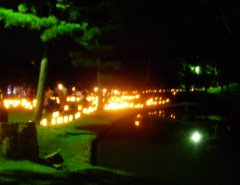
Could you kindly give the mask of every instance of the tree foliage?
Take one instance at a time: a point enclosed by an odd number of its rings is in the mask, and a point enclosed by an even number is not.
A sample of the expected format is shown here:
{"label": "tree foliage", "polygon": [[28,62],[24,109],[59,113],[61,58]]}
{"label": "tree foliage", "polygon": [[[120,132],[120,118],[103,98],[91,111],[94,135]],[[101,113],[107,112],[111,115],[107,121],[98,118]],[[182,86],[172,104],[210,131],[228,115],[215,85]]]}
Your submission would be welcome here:
{"label": "tree foliage", "polygon": [[[45,93],[45,88],[47,80],[47,75],[49,59],[50,52],[52,47],[56,40],[60,40],[66,37],[76,41],[80,44],[87,45],[87,43],[95,34],[99,32],[99,29],[94,27],[88,28],[88,24],[86,21],[76,22],[71,22],[69,11],[65,11],[71,6],[75,6],[71,3],[74,1],[58,0],[52,0],[42,1],[38,0],[34,1],[26,0],[28,2],[18,5],[18,12],[14,11],[11,9],[0,8],[0,21],[5,21],[5,27],[16,26],[22,27],[31,30],[36,30],[40,32],[39,35],[43,42],[45,47],[44,46],[43,56],[41,61],[40,72],[37,91],[37,103],[34,111],[33,120],[36,124],[39,124],[42,116],[43,105]],[[57,11],[58,8],[61,11]]]}
{"label": "tree foliage", "polygon": [[[120,68],[120,63],[116,61],[110,60],[108,59],[112,57],[110,57],[114,51],[115,47],[107,42],[110,33],[117,30],[121,27],[120,18],[116,12],[116,8],[112,2],[108,1],[102,1],[101,3],[97,2],[83,3],[81,7],[75,8],[71,11],[70,15],[74,17],[74,20],[83,21],[83,20],[88,22],[90,28],[95,27],[99,28],[99,32],[90,38],[87,38],[91,41],[85,44],[79,41],[80,44],[85,46],[85,50],[73,52],[70,53],[70,57],[73,59],[72,64],[77,67],[79,66],[86,67],[91,67],[96,68],[101,70],[109,68],[118,69]],[[97,63],[96,57],[101,57],[102,60],[101,63]]]}
{"label": "tree foliage", "polygon": [[[99,28],[95,28],[87,29],[88,23],[84,22],[78,23],[71,22],[67,22],[64,20],[60,20],[54,15],[50,15],[47,17],[42,17],[34,14],[31,12],[35,12],[37,11],[33,11],[33,5],[32,7],[32,11],[28,12],[27,14],[28,9],[26,3],[19,5],[19,12],[15,12],[11,9],[5,9],[0,7],[0,21],[4,21],[5,23],[5,27],[15,26],[19,26],[32,30],[38,30],[42,32],[40,36],[43,42],[48,42],[54,39],[61,39],[61,37],[65,36],[69,36],[73,38],[81,44],[86,45],[87,41],[93,37],[93,35],[99,32]],[[62,8],[62,6],[59,7]]]}

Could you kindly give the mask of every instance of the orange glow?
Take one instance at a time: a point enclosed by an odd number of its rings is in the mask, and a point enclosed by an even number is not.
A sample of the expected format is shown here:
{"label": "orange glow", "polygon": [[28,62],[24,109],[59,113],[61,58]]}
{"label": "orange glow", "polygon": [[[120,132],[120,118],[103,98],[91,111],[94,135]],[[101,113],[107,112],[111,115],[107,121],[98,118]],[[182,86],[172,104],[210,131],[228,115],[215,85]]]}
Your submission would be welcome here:
{"label": "orange glow", "polygon": [[58,124],[63,122],[63,118],[62,117],[58,117],[57,120],[57,122]]}
{"label": "orange glow", "polygon": [[41,125],[46,126],[47,124],[47,119],[43,119],[40,123]]}
{"label": "orange glow", "polygon": [[64,122],[68,122],[68,116],[64,116]]}
{"label": "orange glow", "polygon": [[53,118],[55,118],[59,116],[59,112],[57,111],[52,113]]}
{"label": "orange glow", "polygon": [[82,110],[82,105],[78,105],[78,110]]}
{"label": "orange glow", "polygon": [[55,125],[56,123],[56,119],[52,118],[52,125]]}
{"label": "orange glow", "polygon": [[138,126],[139,126],[140,121],[139,123],[139,121],[135,121],[135,125]]}
{"label": "orange glow", "polygon": [[81,115],[80,112],[77,112],[75,115],[75,119],[78,119],[80,116]]}

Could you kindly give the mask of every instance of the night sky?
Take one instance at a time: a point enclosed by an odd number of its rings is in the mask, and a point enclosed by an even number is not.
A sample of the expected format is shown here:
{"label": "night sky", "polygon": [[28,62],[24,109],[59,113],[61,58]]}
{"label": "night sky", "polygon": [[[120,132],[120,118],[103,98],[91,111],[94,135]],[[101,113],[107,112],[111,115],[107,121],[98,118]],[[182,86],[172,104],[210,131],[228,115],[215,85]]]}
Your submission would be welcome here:
{"label": "night sky", "polygon": [[[233,0],[229,1],[221,1],[224,6],[222,6],[232,32],[231,37],[223,21],[221,12],[218,5],[212,4],[199,4],[198,1],[175,0],[167,1],[143,1],[115,0],[118,11],[122,18],[123,24],[123,29],[113,36],[113,40],[116,46],[116,52],[117,60],[122,61],[122,70],[114,72],[110,71],[106,71],[107,74],[116,74],[121,78],[112,84],[107,83],[105,84],[114,87],[138,88],[143,86],[147,73],[147,66],[149,58],[151,59],[150,68],[150,77],[148,87],[154,87],[156,88],[177,86],[177,79],[175,73],[172,69],[173,62],[183,58],[187,59],[196,57],[209,55],[209,51],[214,50],[225,51],[231,43],[236,51],[239,49],[239,16],[238,11],[239,3]],[[30,75],[37,79],[39,67],[43,50],[43,45],[37,32],[12,27],[4,29],[4,24],[1,22],[0,27],[1,32],[0,37],[0,42],[1,82],[6,79],[10,84],[23,83],[24,80],[28,83],[36,85],[37,80],[19,79],[25,68],[26,72],[33,71]],[[51,86],[58,82],[68,83],[68,85],[81,84],[82,87],[90,88],[96,84],[96,71],[91,69],[74,68],[68,55],[70,47],[62,45],[54,47],[52,52],[49,72],[50,77],[48,82]],[[0,2],[0,6],[4,5]],[[18,72],[18,68],[22,72]],[[6,75],[9,78],[5,79]]]}

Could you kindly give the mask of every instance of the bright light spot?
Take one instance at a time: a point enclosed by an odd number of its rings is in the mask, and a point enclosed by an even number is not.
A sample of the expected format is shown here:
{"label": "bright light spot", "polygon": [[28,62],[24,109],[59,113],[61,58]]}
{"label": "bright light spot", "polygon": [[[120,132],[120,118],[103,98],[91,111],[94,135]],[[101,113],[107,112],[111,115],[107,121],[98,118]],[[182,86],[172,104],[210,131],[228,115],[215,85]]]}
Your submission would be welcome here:
{"label": "bright light spot", "polygon": [[78,105],[78,110],[82,110],[82,105]]}
{"label": "bright light spot", "polygon": [[64,118],[64,122],[68,122],[68,116],[65,116]]}
{"label": "bright light spot", "polygon": [[53,126],[56,122],[56,121],[53,117],[52,122]]}
{"label": "bright light spot", "polygon": [[96,86],[94,89],[95,93],[98,89]]}
{"label": "bright light spot", "polygon": [[198,142],[200,139],[200,135],[196,132],[192,137],[192,139],[196,142]]}
{"label": "bright light spot", "polygon": [[53,118],[55,118],[59,116],[59,112],[57,111],[55,112],[53,112]]}
{"label": "bright light spot", "polygon": [[63,85],[62,87],[62,84],[59,84],[58,87],[60,89],[62,89]]}
{"label": "bright light spot", "polygon": [[42,125],[45,126],[46,126],[47,122],[46,118],[45,120],[44,118],[41,122]]}
{"label": "bright light spot", "polygon": [[200,67],[198,65],[195,69],[195,70],[198,75],[200,71]]}
{"label": "bright light spot", "polygon": [[78,119],[80,116],[80,112],[79,112],[75,114],[75,119]]}
{"label": "bright light spot", "polygon": [[58,117],[57,120],[57,122],[58,124],[63,122],[63,118],[62,117]]}
{"label": "bright light spot", "polygon": [[138,126],[139,126],[139,121],[135,121],[135,125]]}

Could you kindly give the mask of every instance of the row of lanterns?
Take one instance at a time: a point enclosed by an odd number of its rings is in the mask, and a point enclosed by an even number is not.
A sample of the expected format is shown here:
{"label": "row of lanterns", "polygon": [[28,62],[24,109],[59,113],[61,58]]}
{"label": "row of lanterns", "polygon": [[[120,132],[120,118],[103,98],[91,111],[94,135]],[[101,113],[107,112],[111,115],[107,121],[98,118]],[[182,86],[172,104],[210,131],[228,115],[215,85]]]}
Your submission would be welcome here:
{"label": "row of lanterns", "polygon": [[[75,114],[66,115],[64,116],[60,116],[59,112],[57,111],[52,113],[52,117],[50,122],[51,122],[50,124],[54,125],[56,124],[67,123],[80,118],[81,117],[81,113],[80,112],[76,112]],[[48,124],[48,119],[45,118],[41,120],[40,124],[44,126],[47,126]]]}

